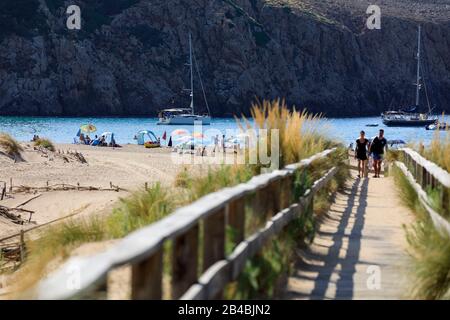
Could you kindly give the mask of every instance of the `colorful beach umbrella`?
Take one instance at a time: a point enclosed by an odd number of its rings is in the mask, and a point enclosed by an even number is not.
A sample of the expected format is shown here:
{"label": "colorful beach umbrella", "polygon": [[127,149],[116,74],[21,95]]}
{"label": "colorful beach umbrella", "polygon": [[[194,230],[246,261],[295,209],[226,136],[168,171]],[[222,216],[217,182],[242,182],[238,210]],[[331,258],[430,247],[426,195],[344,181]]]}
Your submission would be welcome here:
{"label": "colorful beach umbrella", "polygon": [[192,141],[193,139],[193,137],[189,135],[185,135],[187,136],[182,136],[178,138],[175,139],[176,142],[183,142]]}
{"label": "colorful beach umbrella", "polygon": [[195,132],[191,135],[195,138],[199,138],[200,139],[204,138],[204,134],[200,132]]}
{"label": "colorful beach umbrella", "polygon": [[177,129],[173,131],[172,134],[173,136],[178,135],[186,135],[190,133],[187,130],[183,129]]}
{"label": "colorful beach umbrella", "polygon": [[84,124],[86,125],[82,125],[80,128],[81,131],[87,133],[92,133],[97,131],[97,128],[92,124]]}

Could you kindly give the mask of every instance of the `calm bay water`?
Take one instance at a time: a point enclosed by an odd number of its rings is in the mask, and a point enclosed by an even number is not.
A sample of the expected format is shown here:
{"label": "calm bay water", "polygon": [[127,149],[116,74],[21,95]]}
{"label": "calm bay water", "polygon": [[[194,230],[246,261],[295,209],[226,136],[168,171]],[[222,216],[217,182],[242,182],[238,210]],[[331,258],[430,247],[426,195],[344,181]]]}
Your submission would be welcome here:
{"label": "calm bay water", "polygon": [[[0,132],[7,132],[20,141],[29,141],[35,134],[48,138],[57,143],[72,143],[80,125],[88,123],[94,123],[98,130],[95,134],[100,134],[106,131],[114,131],[118,144],[137,143],[133,138],[136,133],[141,130],[151,130],[160,138],[166,131],[168,136],[174,129],[183,128],[192,132],[193,126],[159,126],[156,118],[75,118],[53,117],[0,117]],[[385,129],[385,134],[388,139],[401,139],[407,142],[417,142],[421,141],[427,144],[431,141],[435,132],[426,130],[422,127],[417,128],[409,127],[385,127],[382,123],[380,117],[365,117],[363,118],[338,118],[328,119],[324,125],[324,129],[330,136],[343,142],[347,145],[357,139],[360,130],[364,130],[369,138],[375,136],[380,128]],[[236,121],[231,118],[215,118],[209,126],[204,126],[203,130],[219,129],[223,134],[228,129],[237,129]],[[366,127],[366,124],[378,123],[379,127]],[[211,132],[206,134],[208,138],[217,133]],[[450,123],[450,117],[446,116],[445,122]]]}

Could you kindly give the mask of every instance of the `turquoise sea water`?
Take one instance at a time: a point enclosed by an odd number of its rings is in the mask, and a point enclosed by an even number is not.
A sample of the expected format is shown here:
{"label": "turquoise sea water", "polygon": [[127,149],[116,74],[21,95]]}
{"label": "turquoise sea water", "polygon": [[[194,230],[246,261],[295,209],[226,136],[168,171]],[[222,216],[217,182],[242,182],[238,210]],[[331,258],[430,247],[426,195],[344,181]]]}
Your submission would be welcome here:
{"label": "turquoise sea water", "polygon": [[[0,117],[0,132],[7,132],[20,141],[29,141],[35,134],[48,138],[57,143],[72,143],[80,125],[88,123],[94,123],[98,130],[95,134],[100,134],[106,131],[111,131],[115,133],[116,140],[119,144],[136,143],[133,137],[138,131],[146,129],[154,131],[157,136],[161,137],[165,131],[168,137],[174,129],[183,128],[192,132],[193,126],[163,126],[157,125],[157,118],[76,118],[54,117]],[[347,145],[357,139],[360,130],[364,130],[368,137],[375,136],[380,128],[385,129],[385,136],[389,139],[401,139],[407,142],[417,142],[421,141],[427,144],[433,139],[434,131],[428,131],[421,127],[417,128],[411,127],[385,127],[382,123],[380,117],[365,117],[363,118],[338,118],[328,119],[323,125],[324,130],[331,136],[343,142]],[[233,118],[214,118],[210,126],[202,127],[208,139],[218,133],[211,130],[217,129],[224,133],[228,130],[238,130],[236,122]],[[379,127],[366,127],[366,124],[378,123]],[[445,122],[450,123],[450,117],[446,116]],[[234,134],[229,131],[227,137]]]}

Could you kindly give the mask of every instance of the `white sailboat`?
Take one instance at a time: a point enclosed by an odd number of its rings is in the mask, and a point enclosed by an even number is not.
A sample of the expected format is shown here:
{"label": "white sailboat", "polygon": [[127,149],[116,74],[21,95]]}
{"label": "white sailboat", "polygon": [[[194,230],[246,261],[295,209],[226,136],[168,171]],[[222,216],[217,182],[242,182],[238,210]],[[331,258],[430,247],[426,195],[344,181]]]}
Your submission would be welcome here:
{"label": "white sailboat", "polygon": [[420,102],[420,90],[422,89],[421,64],[421,27],[419,24],[418,31],[418,39],[417,62],[416,89],[416,97],[415,106],[411,108],[407,111],[401,110],[386,111],[381,114],[383,124],[390,126],[424,126],[432,124],[437,121],[437,117],[432,115],[431,112],[432,111],[427,96],[428,108],[428,113],[418,113],[415,111],[419,108]]}
{"label": "white sailboat", "polygon": [[[159,118],[158,125],[194,125],[194,122],[201,122],[202,125],[210,125],[211,117],[209,111],[209,107],[207,102],[202,80],[201,79],[195,57],[193,54],[191,34],[189,32],[189,45],[190,51],[189,55],[190,77],[190,96],[191,100],[189,108],[174,108],[161,110],[159,114]],[[194,102],[194,86],[193,57],[196,64],[204,99],[208,110],[208,114],[202,115],[195,113]]]}

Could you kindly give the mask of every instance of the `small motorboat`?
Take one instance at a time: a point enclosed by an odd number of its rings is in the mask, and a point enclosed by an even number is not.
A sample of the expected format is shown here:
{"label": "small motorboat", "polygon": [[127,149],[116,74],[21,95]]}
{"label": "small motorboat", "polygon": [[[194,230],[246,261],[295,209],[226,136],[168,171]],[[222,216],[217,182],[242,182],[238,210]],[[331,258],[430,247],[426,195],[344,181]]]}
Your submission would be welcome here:
{"label": "small motorboat", "polygon": [[450,129],[450,125],[444,122],[435,122],[437,123],[430,124],[425,127],[427,131],[428,130],[446,130]]}
{"label": "small motorboat", "polygon": [[378,124],[366,124],[366,127],[378,127]]}
{"label": "small motorboat", "polygon": [[394,140],[389,140],[387,141],[388,145],[390,145],[392,147],[398,145],[398,146],[403,145],[407,144],[406,143],[404,140],[398,139],[392,139]]}

